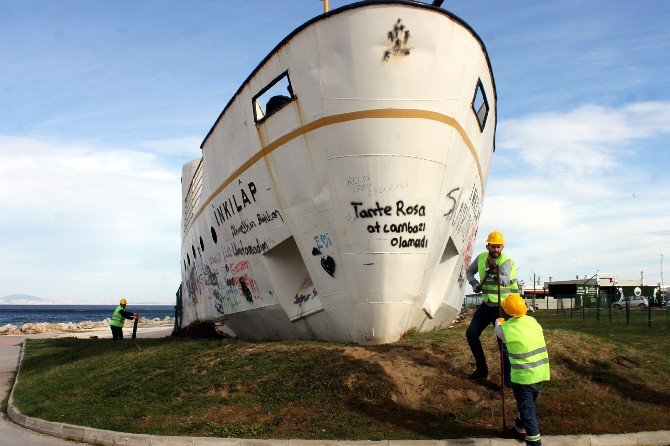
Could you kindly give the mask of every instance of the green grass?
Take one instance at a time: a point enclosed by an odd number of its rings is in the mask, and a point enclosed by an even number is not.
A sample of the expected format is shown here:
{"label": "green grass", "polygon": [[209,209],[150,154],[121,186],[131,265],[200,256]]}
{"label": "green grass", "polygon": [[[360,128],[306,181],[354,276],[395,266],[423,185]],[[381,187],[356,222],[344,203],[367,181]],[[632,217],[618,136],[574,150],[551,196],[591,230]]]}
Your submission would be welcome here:
{"label": "green grass", "polygon": [[[179,435],[270,438],[425,439],[496,435],[500,427],[499,374],[485,383],[472,383],[462,378],[472,370],[472,359],[464,336],[468,320],[454,328],[423,333],[411,332],[396,344],[366,347],[316,342],[249,342],[233,340],[165,339],[128,340],[118,343],[107,340],[53,339],[28,341],[15,401],[23,414],[51,420],[127,432]],[[670,425],[670,345],[667,326],[659,323],[647,329],[646,322],[628,325],[601,320],[576,318],[545,311],[534,313],[544,328],[551,357],[552,381],[545,385],[538,406],[540,427],[544,434],[627,432],[663,429]],[[495,371],[499,360],[492,330],[488,329],[481,335],[491,370]],[[513,419],[514,401],[510,392],[506,396],[508,419]]]}

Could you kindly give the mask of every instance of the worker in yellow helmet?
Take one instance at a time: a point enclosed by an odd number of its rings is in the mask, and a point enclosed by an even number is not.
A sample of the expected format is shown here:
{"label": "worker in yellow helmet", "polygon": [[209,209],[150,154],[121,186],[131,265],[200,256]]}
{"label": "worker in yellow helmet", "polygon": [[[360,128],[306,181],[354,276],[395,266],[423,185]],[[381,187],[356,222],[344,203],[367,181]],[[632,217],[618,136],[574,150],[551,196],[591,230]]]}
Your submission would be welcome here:
{"label": "worker in yellow helmet", "polygon": [[[488,367],[480,339],[481,334],[487,326],[494,324],[499,314],[498,307],[498,278],[500,282],[500,289],[502,303],[509,293],[518,292],[517,277],[517,271],[514,261],[503,252],[505,242],[502,232],[494,231],[487,236],[486,251],[478,255],[466,271],[466,277],[475,292],[482,292],[482,303],[475,312],[466,333],[467,340],[476,362],[476,370],[466,377],[471,380],[480,380],[488,378]],[[509,359],[502,345],[505,367],[505,384],[510,387],[509,370]],[[475,277],[476,273],[479,277],[479,282]]]}
{"label": "worker in yellow helmet", "polygon": [[510,432],[513,437],[524,440],[526,445],[541,446],[541,440],[537,420],[535,404],[543,384],[550,379],[549,359],[546,345],[541,326],[532,316],[526,315],[527,307],[523,299],[517,293],[511,293],[502,303],[502,307],[512,318],[506,321],[502,318],[498,319],[494,330],[499,339],[506,344],[511,364],[511,385],[517,403],[518,415],[515,421],[515,428]]}
{"label": "worker in yellow helmet", "polygon": [[123,340],[123,328],[125,319],[134,319],[140,316],[136,313],[130,313],[125,310],[127,303],[125,298],[121,298],[119,305],[115,310],[110,320],[110,327],[112,332],[113,340]]}

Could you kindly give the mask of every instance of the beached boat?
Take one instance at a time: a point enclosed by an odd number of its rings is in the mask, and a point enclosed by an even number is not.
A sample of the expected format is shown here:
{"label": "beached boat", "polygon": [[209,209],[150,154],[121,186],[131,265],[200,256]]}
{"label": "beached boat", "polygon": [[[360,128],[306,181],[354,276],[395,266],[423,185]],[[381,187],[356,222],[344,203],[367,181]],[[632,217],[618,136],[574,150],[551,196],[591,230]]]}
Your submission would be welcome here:
{"label": "beached boat", "polygon": [[239,337],[250,339],[313,339],[365,343],[393,342],[409,329],[428,330],[450,323],[461,309],[466,282],[464,269],[470,262],[494,145],[496,94],[489,60],[483,42],[466,23],[443,9],[424,3],[404,1],[364,1],[324,13],[294,30],[259,64],[228,103],[201,144],[202,157],[183,166],[181,328],[206,320],[222,323]]}

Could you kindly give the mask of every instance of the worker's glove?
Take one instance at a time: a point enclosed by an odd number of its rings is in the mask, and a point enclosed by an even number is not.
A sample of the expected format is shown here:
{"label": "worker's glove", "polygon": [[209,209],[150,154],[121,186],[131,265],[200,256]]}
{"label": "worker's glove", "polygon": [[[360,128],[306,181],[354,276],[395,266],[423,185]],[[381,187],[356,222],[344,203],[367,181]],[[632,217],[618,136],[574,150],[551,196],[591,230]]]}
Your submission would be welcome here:
{"label": "worker's glove", "polygon": [[476,293],[480,293],[482,290],[482,285],[479,283],[474,283],[476,284],[472,285],[473,291]]}
{"label": "worker's glove", "polygon": [[505,319],[503,318],[497,318],[495,322],[495,326],[498,326],[505,322]]}

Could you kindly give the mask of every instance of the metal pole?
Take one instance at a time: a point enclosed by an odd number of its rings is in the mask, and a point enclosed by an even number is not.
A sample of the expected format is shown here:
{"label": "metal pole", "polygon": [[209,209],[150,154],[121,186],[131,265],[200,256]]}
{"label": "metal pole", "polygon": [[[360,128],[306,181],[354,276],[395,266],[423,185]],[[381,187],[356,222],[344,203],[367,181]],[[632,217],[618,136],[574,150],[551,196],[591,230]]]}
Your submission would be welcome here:
{"label": "metal pole", "polygon": [[[502,340],[498,339],[499,348],[500,356],[501,378],[501,387],[502,421],[502,432],[506,432],[506,423],[505,400],[505,388],[504,383],[505,379],[504,360],[504,356],[503,345]],[[497,288],[498,302],[498,306],[499,318],[502,318],[501,295],[501,287],[499,271],[499,266],[496,264]]]}
{"label": "metal pole", "polygon": [[626,310],[626,324],[630,324],[630,309],[629,300],[627,299],[625,300]]}
{"label": "metal pole", "polygon": [[651,322],[651,299],[652,298],[648,299],[648,303],[647,307],[648,311],[648,326],[650,329],[652,325]]}
{"label": "metal pole", "polygon": [[596,273],[596,320],[600,321],[600,282],[598,279],[598,273]]}
{"label": "metal pole", "polygon": [[324,13],[329,12],[329,0],[323,0],[324,6]]}
{"label": "metal pole", "polygon": [[[608,296],[608,316],[609,322],[612,322],[612,302]],[[616,286],[615,289],[616,291]]]}
{"label": "metal pole", "polygon": [[536,300],[535,302],[536,296],[536,282],[535,273],[533,273],[533,298],[532,302],[534,311],[536,308],[535,303],[536,305]]}
{"label": "metal pole", "polygon": [[136,339],[136,336],[138,324],[139,316],[134,319],[134,321],[132,335],[131,339]]}

